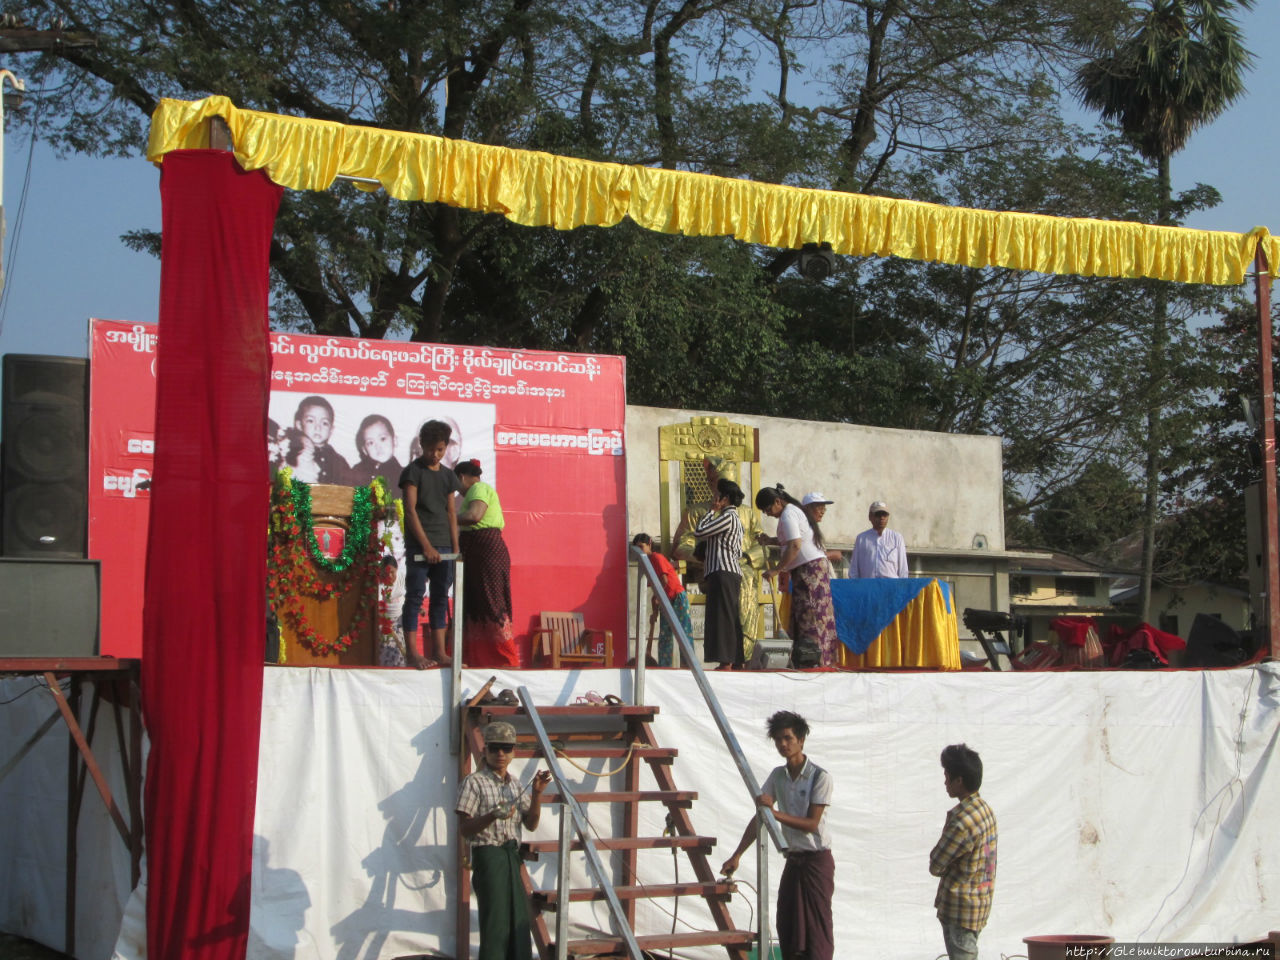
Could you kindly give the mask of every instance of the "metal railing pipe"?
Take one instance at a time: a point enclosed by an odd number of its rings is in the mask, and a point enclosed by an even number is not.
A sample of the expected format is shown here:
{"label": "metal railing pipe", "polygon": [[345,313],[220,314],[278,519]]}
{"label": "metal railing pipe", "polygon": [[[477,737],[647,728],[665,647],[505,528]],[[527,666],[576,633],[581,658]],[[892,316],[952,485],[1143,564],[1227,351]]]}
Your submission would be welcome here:
{"label": "metal railing pipe", "polygon": [[[585,812],[563,775],[547,732],[527,687],[520,685],[517,692],[560,794],[560,802],[570,814],[582,845],[590,873],[603,893],[614,924],[616,935],[620,937],[630,960],[644,959],[612,882],[607,876],[591,835],[591,828]],[[560,889],[557,900],[557,911],[567,911],[569,904],[569,891]],[[562,845],[560,854],[563,859],[568,856],[569,850]],[[561,877],[567,875],[567,871],[562,871]]]}
{"label": "metal railing pipe", "polygon": [[644,703],[645,691],[645,674],[647,657],[641,637],[641,625],[644,621],[645,599],[645,577],[644,570],[638,566],[637,570],[636,593],[636,614],[635,618],[636,632],[635,671],[633,689],[633,703],[637,705]]}
{"label": "metal railing pipe", "polygon": [[[666,619],[680,648],[683,662],[687,664],[747,788],[753,807],[762,790],[746,759],[739,742],[711,687],[705,671],[695,655],[692,643],[680,624],[664,588],[648,556],[637,547],[630,547],[631,552],[643,574],[647,577],[659,604],[660,615]],[[782,852],[787,845],[772,809],[758,808],[765,827],[776,848]],[[641,679],[641,658],[637,656],[636,681]]]}

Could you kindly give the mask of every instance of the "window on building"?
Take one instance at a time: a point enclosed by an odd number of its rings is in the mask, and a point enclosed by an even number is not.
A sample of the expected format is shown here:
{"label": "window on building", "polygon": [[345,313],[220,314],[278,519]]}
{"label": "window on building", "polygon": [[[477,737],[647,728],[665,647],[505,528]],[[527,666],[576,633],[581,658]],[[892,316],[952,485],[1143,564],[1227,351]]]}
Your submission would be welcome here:
{"label": "window on building", "polygon": [[1031,579],[1030,575],[1010,575],[1009,580],[1009,586],[1010,594],[1014,596],[1028,596],[1032,594]]}
{"label": "window on building", "polygon": [[1098,580],[1094,578],[1084,577],[1058,576],[1055,580],[1055,592],[1057,596],[1092,597],[1097,596]]}

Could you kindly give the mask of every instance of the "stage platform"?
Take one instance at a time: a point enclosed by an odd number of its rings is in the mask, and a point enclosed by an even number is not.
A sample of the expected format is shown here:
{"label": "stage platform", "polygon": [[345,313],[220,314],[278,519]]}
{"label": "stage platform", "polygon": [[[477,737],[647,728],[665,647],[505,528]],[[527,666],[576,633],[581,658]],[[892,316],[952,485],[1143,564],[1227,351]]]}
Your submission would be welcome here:
{"label": "stage platform", "polygon": [[[1024,953],[1023,936],[1066,933],[1107,934],[1121,941],[1216,941],[1263,936],[1280,925],[1280,826],[1269,799],[1280,795],[1280,770],[1272,749],[1280,729],[1280,667],[1267,665],[1219,671],[1020,673],[718,673],[709,678],[759,778],[778,762],[762,721],[778,708],[799,710],[813,726],[806,753],[835,777],[836,931],[838,956],[915,960],[943,953],[927,862],[949,806],[937,755],[947,743],[964,741],[981,753],[987,772],[982,792],[999,819],[999,860],[993,915],[979,942],[983,959]],[[251,960],[459,956],[453,935],[456,757],[450,750],[447,672],[269,667],[265,670],[258,797],[253,845]],[[51,730],[0,785],[0,929],[61,947],[64,825],[47,810],[64,796],[68,745],[62,730]],[[688,673],[650,669],[645,700],[660,707],[655,736],[680,750],[674,773],[682,789],[698,791],[691,815],[700,832],[719,837],[714,863],[728,856],[753,808]],[[79,830],[82,868],[77,955],[85,960],[139,956],[137,897],[116,944],[128,890],[128,858],[109,819],[88,799]],[[630,696],[629,672],[598,670],[500,672],[495,689],[527,685],[539,704],[568,704],[589,690]],[[25,679],[0,679],[6,743],[22,743],[57,707]],[[638,866],[645,883],[671,882],[671,854],[649,853]],[[101,722],[93,744],[105,769],[115,770],[116,731]],[[671,929],[670,913],[645,903],[636,928]],[[702,902],[680,900],[679,925],[707,926]],[[574,905],[573,922],[607,927],[603,907]],[[745,894],[731,904],[735,918],[748,927],[753,903]],[[548,807],[536,837],[555,837],[558,808]],[[464,696],[478,689],[491,673],[464,670]],[[535,876],[550,884],[554,860],[548,857]],[[754,860],[746,857],[739,877],[755,882]],[[770,882],[776,886],[782,863],[774,854]]]}

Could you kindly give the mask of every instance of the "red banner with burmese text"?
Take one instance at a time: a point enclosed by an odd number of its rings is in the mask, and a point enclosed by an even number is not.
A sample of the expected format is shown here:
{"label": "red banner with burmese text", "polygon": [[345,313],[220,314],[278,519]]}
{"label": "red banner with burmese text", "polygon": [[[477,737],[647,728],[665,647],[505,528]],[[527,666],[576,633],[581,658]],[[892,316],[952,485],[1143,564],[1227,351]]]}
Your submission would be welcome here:
{"label": "red banner with burmese text", "polygon": [[[582,611],[587,625],[625,636],[626,584],[624,419],[625,415],[624,358],[273,333],[270,405],[262,442],[265,456],[284,463],[307,398],[322,397],[333,409],[324,480],[367,483],[368,450],[390,443],[397,467],[418,455],[416,433],[427,419],[442,419],[455,429],[445,463],[475,458],[499,494],[506,522],[505,536],[512,558],[513,622],[523,653],[542,610]],[[91,332],[90,465],[89,525],[90,555],[103,562],[102,652],[111,656],[139,655],[141,594],[154,444],[155,326],[95,319]],[[197,422],[189,426],[197,432],[211,427]]]}

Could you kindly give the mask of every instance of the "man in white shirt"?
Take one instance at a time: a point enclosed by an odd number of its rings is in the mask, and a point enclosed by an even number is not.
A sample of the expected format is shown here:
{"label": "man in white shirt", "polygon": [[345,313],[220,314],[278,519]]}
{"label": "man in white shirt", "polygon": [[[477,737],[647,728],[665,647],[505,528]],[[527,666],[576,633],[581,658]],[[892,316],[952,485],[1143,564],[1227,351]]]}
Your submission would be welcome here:
{"label": "man in white shirt", "polygon": [[[785,709],[770,716],[767,725],[768,734],[785,763],[772,771],[756,801],[758,807],[771,809],[786,839],[785,863],[777,893],[776,924],[783,960],[831,960],[834,956],[834,930],[832,908],[834,889],[834,866],[830,829],[824,815],[834,796],[833,780],[828,772],[811,761],[803,751],[810,727],[802,716]],[[720,870],[730,877],[738,867],[741,857],[757,839],[757,819],[751,818],[738,846]]]}
{"label": "man in white shirt", "polygon": [[905,578],[909,576],[904,539],[897,532],[888,529],[889,509],[886,502],[877,499],[869,507],[869,517],[872,527],[856,538],[850,569],[850,578]]}

